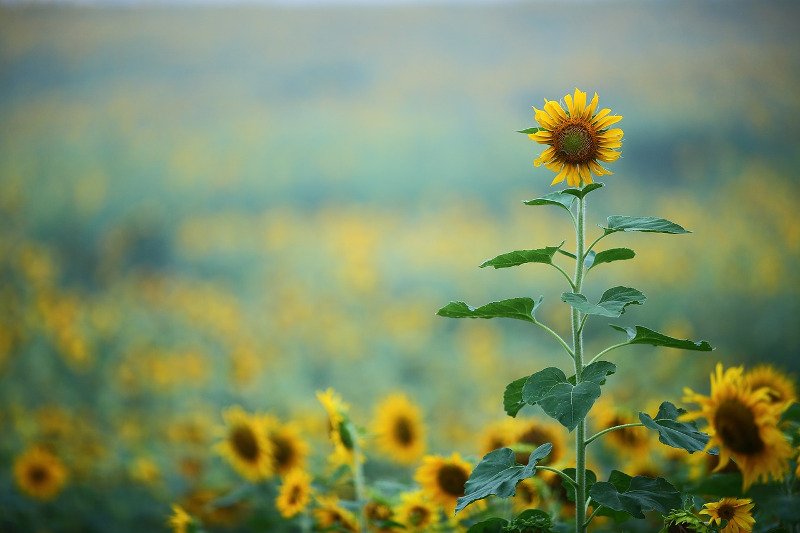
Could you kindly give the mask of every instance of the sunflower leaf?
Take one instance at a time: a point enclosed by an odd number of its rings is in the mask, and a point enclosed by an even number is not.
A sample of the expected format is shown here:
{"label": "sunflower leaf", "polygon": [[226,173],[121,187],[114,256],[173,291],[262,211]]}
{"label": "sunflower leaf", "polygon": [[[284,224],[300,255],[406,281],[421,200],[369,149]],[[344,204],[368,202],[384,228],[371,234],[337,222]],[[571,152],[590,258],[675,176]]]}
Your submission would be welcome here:
{"label": "sunflower leaf", "polygon": [[539,405],[546,414],[558,421],[570,431],[574,430],[580,421],[584,418],[601,394],[601,387],[593,381],[583,381],[577,384],[570,383],[563,371],[554,367],[549,367],[530,376],[523,387],[523,400],[530,405]]}
{"label": "sunflower leaf", "polygon": [[568,292],[562,294],[562,301],[586,314],[604,316],[614,318],[621,316],[624,312],[626,307],[633,304],[640,305],[646,300],[646,296],[636,289],[621,286],[617,286],[605,291],[597,304],[590,304],[584,295]]}
{"label": "sunflower leaf", "polygon": [[642,476],[631,477],[621,472],[614,470],[608,482],[597,482],[590,488],[590,497],[596,502],[611,510],[626,513],[636,518],[644,519],[644,511],[656,510],[663,514],[667,514],[670,510],[680,508],[682,502],[680,494],[676,488],[663,478],[650,478]]}
{"label": "sunflower leaf", "polygon": [[552,449],[552,444],[546,443],[540,446],[530,454],[528,465],[521,465],[516,463],[514,451],[509,448],[502,448],[486,454],[470,475],[465,485],[465,495],[457,499],[456,513],[471,503],[485,498],[491,495],[507,498],[514,495],[517,483],[522,480],[531,477],[535,474],[537,462],[549,455]]}
{"label": "sunflower leaf", "polygon": [[506,526],[510,523],[506,520],[499,517],[493,517],[486,520],[484,520],[473,525],[467,530],[467,533],[502,533],[506,530]]}
{"label": "sunflower leaf", "polygon": [[712,351],[714,348],[706,341],[697,341],[677,339],[649,329],[645,327],[637,325],[633,327],[623,327],[615,325],[610,325],[613,329],[626,333],[628,337],[628,344],[648,344],[654,346],[660,346],[679,349],[695,351]]}
{"label": "sunflower leaf", "polygon": [[485,319],[506,317],[531,322],[535,322],[534,313],[543,300],[541,296],[536,302],[531,298],[525,297],[520,298],[515,298],[489,303],[477,308],[472,307],[463,302],[451,302],[440,309],[436,314],[440,316],[454,318],[481,318]]}
{"label": "sunflower leaf", "polygon": [[569,188],[559,191],[564,194],[568,194],[576,197],[580,199],[584,197],[593,191],[603,187],[605,185],[599,182],[594,182],[584,186],[583,188]]}
{"label": "sunflower leaf", "polygon": [[683,449],[691,453],[704,450],[709,440],[710,436],[700,431],[694,422],[679,422],[678,417],[687,411],[678,408],[669,402],[663,402],[660,406],[658,413],[652,418],[644,412],[639,412],[639,418],[642,424],[649,429],[658,432],[660,442],[671,447]]}
{"label": "sunflower leaf", "polygon": [[692,233],[677,224],[665,219],[654,217],[626,216],[616,216],[608,216],[606,226],[599,225],[604,231],[606,235],[620,231],[631,232],[648,232],[674,234]]}
{"label": "sunflower leaf", "polygon": [[592,268],[600,264],[623,260],[631,259],[635,257],[635,252],[628,248],[614,248],[595,253],[591,250],[584,260],[584,264],[587,270]]}
{"label": "sunflower leaf", "polygon": [[503,399],[505,412],[511,417],[515,417],[522,407],[526,404],[522,397],[522,390],[529,376],[525,376],[510,383],[506,386]]}
{"label": "sunflower leaf", "polygon": [[526,205],[536,206],[541,205],[554,205],[562,208],[570,212],[571,206],[575,200],[575,196],[570,194],[566,194],[563,192],[553,192],[542,197],[526,201],[523,203]]}
{"label": "sunflower leaf", "polygon": [[[585,491],[588,498],[590,488],[597,482],[597,476],[592,470],[586,469],[586,484]],[[568,500],[574,503],[576,495],[576,487],[562,479],[562,485],[566,491]],[[562,471],[572,479],[576,479],[576,468],[567,468]]]}
{"label": "sunflower leaf", "polygon": [[539,249],[514,251],[499,255],[492,259],[483,262],[480,266],[482,268],[491,266],[496,269],[517,266],[528,263],[537,263],[552,264],[554,256],[564,243],[563,240],[560,245],[552,247],[547,247]]}
{"label": "sunflower leaf", "polygon": [[519,130],[516,131],[519,133],[524,134],[528,134],[528,135],[537,133],[541,130],[544,130],[544,128],[530,127],[525,129]]}

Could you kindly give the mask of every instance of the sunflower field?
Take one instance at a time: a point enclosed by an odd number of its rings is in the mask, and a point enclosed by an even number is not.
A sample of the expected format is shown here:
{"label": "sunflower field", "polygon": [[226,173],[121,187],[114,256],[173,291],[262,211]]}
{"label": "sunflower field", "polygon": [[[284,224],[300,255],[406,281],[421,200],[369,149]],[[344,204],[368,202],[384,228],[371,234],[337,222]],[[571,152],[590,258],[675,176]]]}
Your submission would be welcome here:
{"label": "sunflower field", "polygon": [[796,221],[800,197],[800,5],[789,1],[548,2],[285,2],[272,3],[0,2],[0,515],[0,532],[463,532],[800,533],[800,226]]}

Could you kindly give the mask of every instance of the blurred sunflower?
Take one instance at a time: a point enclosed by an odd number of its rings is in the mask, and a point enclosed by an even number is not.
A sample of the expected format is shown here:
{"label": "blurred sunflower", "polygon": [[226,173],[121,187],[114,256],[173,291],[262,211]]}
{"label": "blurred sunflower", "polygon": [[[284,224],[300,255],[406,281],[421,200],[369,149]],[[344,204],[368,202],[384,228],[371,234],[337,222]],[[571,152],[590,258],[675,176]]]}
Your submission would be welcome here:
{"label": "blurred sunflower", "polygon": [[284,518],[291,518],[305,510],[311,498],[311,475],[300,469],[296,469],[289,472],[285,475],[275,503],[277,509]]}
{"label": "blurred sunflower", "polygon": [[397,509],[397,521],[405,526],[407,531],[416,532],[428,531],[434,524],[438,522],[438,510],[435,504],[420,491],[410,493],[403,493],[401,496],[401,501]]}
{"label": "blurred sunflower", "polygon": [[314,514],[319,530],[332,530],[358,533],[360,529],[356,516],[351,512],[339,505],[338,499],[334,496],[330,497],[321,497],[317,498],[318,506],[314,511]]}
{"label": "blurred sunflower", "polygon": [[505,418],[485,426],[479,437],[479,451],[483,456],[494,450],[506,447],[510,447],[514,442],[515,435],[518,431],[519,422],[517,419]]}
{"label": "blurred sunflower", "polygon": [[725,528],[720,529],[720,533],[748,533],[752,531],[755,521],[751,512],[754,505],[750,499],[723,498],[717,502],[705,504],[703,509],[698,512],[701,514],[707,514],[710,518],[710,524],[720,525],[723,520],[728,522]]}
{"label": "blurred sunflower", "polygon": [[67,479],[67,471],[61,460],[51,452],[41,447],[36,446],[28,449],[14,461],[14,475],[17,485],[23,492],[32,497],[44,501],[51,500],[60,493]]}
{"label": "blurred sunflower", "polygon": [[266,433],[265,417],[255,415],[249,415],[241,407],[235,406],[226,410],[223,415],[227,427],[224,440],[215,446],[216,451],[225,458],[238,473],[250,481],[256,482],[269,478],[273,473],[273,449]]}
{"label": "blurred sunflower", "polygon": [[308,454],[308,444],[303,440],[297,427],[292,423],[283,423],[275,417],[269,415],[265,420],[266,432],[272,448],[272,468],[277,474],[284,476],[295,469],[302,468]]}
{"label": "blurred sunflower", "polygon": [[[557,464],[565,455],[566,451],[566,440],[561,425],[553,422],[532,419],[521,423],[513,441],[518,444],[525,444],[535,449],[537,447],[548,442],[552,444],[552,451],[547,457],[539,462],[540,464],[547,465]],[[515,458],[517,462],[524,465],[528,464],[530,454],[534,449],[517,452]]]}
{"label": "blurred sunflower", "polygon": [[512,499],[512,506],[514,511],[518,513],[528,509],[537,508],[541,500],[541,496],[539,488],[535,479],[531,478],[527,478],[518,483],[516,487],[516,492]]}
{"label": "blurred sunflower", "polygon": [[699,405],[701,409],[681,415],[680,420],[691,420],[705,418],[709,426],[706,431],[711,437],[706,448],[719,447],[719,463],[715,471],[723,469],[732,457],[742,472],[744,491],[755,481],[782,478],[788,467],[788,460],[792,454],[791,447],[777,426],[782,409],[780,405],[769,403],[768,390],[764,388],[753,391],[745,378],[741,367],[723,370],[722,364],[718,364],[715,373],[711,375],[711,395],[705,396],[694,392],[688,388],[684,390],[684,401]]}
{"label": "blurred sunflower", "polygon": [[193,521],[191,516],[179,505],[173,503],[172,508],[172,513],[167,522],[173,533],[187,533]]}
{"label": "blurred sunflower", "polygon": [[424,452],[425,448],[425,429],[421,419],[420,409],[403,394],[394,394],[389,396],[377,405],[373,424],[378,447],[386,454],[402,464],[411,464],[417,461]]}
{"label": "blurred sunflower", "polygon": [[766,388],[768,396],[770,402],[776,404],[786,404],[797,400],[797,392],[793,381],[772,366],[764,364],[756,366],[745,373],[745,378],[748,382],[752,390],[756,391],[762,388]]}
{"label": "blurred sunflower", "polygon": [[622,129],[609,127],[622,119],[622,116],[611,115],[611,110],[607,108],[595,113],[598,105],[598,96],[596,92],[590,103],[586,104],[586,93],[575,88],[574,96],[567,94],[564,98],[567,108],[566,112],[557,101],[545,101],[544,109],[540,110],[534,107],[535,119],[540,126],[537,132],[528,135],[531,139],[541,144],[549,145],[533,163],[537,167],[541,165],[556,173],[551,186],[566,180],[569,186],[578,187],[592,182],[592,174],[599,176],[613,174],[597,162],[615,162],[622,154],[614,149],[621,148],[623,133]]}
{"label": "blurred sunflower", "polygon": [[349,407],[333,389],[330,388],[323,392],[318,390],[317,397],[328,415],[328,427],[329,437],[334,446],[334,450],[330,460],[335,464],[352,464],[355,457],[355,447],[361,448],[359,437],[355,432],[348,418]]}
{"label": "blurred sunflower", "polygon": [[389,503],[380,499],[372,499],[364,505],[364,514],[370,531],[377,533],[386,533],[397,530],[391,524],[394,519],[395,512]]}
{"label": "blurred sunflower", "polygon": [[469,477],[472,467],[469,463],[462,459],[459,453],[454,453],[450,457],[434,456],[430,455],[423,458],[423,464],[416,470],[415,479],[421,486],[426,497],[448,510],[454,509],[458,498],[465,494],[465,484]]}
{"label": "blurred sunflower", "polygon": [[[640,452],[648,449],[651,441],[646,428],[636,427],[630,427],[613,431],[604,435],[603,442],[622,452]],[[611,401],[600,399],[591,411],[598,431],[604,429],[616,426],[639,422],[638,416],[631,412],[619,407]]]}

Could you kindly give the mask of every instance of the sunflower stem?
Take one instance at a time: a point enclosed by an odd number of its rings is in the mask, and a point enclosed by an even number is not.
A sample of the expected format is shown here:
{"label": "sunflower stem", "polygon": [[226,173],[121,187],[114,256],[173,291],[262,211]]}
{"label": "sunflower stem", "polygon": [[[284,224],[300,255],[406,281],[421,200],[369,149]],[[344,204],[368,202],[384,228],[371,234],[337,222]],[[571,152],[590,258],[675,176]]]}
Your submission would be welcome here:
{"label": "sunflower stem", "polygon": [[609,347],[603,350],[594,356],[587,364],[591,364],[603,355],[617,348],[629,345],[631,343],[626,341]]}
{"label": "sunflower stem", "polygon": [[567,482],[574,487],[577,485],[574,479],[564,472],[558,469],[545,466],[537,465],[535,470],[544,470],[552,472],[558,475]]}
{"label": "sunflower stem", "polygon": [[[579,421],[575,431],[576,465],[575,529],[576,533],[584,533],[586,529],[586,476],[585,437],[586,427],[585,417]],[[580,197],[577,209],[576,244],[576,265],[573,285],[575,294],[581,294],[584,273],[585,243],[585,218],[586,202],[585,197]],[[571,307],[571,321],[573,337],[573,354],[576,384],[582,382],[583,360],[583,336],[580,310]]]}
{"label": "sunflower stem", "polygon": [[553,267],[557,269],[565,278],[574,292],[575,288],[573,281],[567,273],[566,271],[565,271],[559,266],[554,263],[550,263]]}
{"label": "sunflower stem", "polygon": [[644,427],[644,424],[640,423],[629,423],[610,427],[603,430],[593,435],[585,441],[585,446],[589,444],[598,438],[604,435],[613,431],[627,428],[636,427]]}
{"label": "sunflower stem", "polygon": [[534,319],[535,321],[534,323],[546,331],[555,338],[568,354],[570,357],[574,359],[574,355],[573,351],[560,335],[550,328],[544,324]]}

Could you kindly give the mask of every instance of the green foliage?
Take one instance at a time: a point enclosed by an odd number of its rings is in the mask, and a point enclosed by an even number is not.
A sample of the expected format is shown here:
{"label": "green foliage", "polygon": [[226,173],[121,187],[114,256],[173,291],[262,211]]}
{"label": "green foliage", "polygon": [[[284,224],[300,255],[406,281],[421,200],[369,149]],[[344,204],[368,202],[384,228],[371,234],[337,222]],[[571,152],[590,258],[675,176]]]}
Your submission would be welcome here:
{"label": "green foliage", "polygon": [[678,417],[687,411],[678,408],[669,402],[663,402],[660,407],[655,419],[643,412],[639,413],[639,419],[645,427],[658,432],[660,442],[672,447],[686,450],[691,453],[704,450],[709,440],[709,436],[698,429],[694,422],[678,422]]}
{"label": "green foliage", "polygon": [[496,517],[482,521],[470,527],[467,533],[550,533],[552,526],[552,520],[546,512],[536,509],[529,509],[524,511],[511,521]]}
{"label": "green foliage", "polygon": [[621,286],[617,286],[605,291],[597,304],[590,304],[584,295],[570,292],[566,292],[562,294],[562,300],[571,306],[586,314],[616,318],[623,314],[627,306],[635,304],[638,305],[642,304],[646,299],[645,295],[636,289]]}
{"label": "green foliage", "polygon": [[514,381],[508,384],[504,392],[503,402],[505,413],[514,418],[521,408],[526,404],[523,398],[523,389],[525,384],[528,379],[528,375]]}
{"label": "green foliage", "polygon": [[440,316],[454,318],[481,318],[485,319],[505,317],[531,322],[535,322],[533,315],[536,309],[543,302],[541,297],[536,301],[527,297],[522,297],[503,300],[486,304],[477,308],[472,307],[463,302],[451,302],[442,308],[436,313]]}
{"label": "green foliage", "polygon": [[[616,365],[606,361],[596,361],[584,367],[581,375],[582,381],[590,381],[595,383],[598,385],[604,385],[606,382],[606,377],[615,373],[616,371]],[[569,378],[570,383],[576,383],[575,375]]]}
{"label": "green foliage", "polygon": [[523,203],[526,205],[536,206],[541,205],[554,205],[562,208],[569,212],[572,205],[576,199],[574,195],[566,193],[562,191],[563,192],[556,192],[550,193],[542,197],[526,201]]}
{"label": "green foliage", "polygon": [[526,134],[530,135],[538,132],[542,130],[544,130],[544,128],[532,127],[530,127],[525,129],[519,130],[516,131],[519,133]]}
{"label": "green foliage", "polygon": [[613,233],[622,231],[629,232],[649,232],[658,233],[677,234],[692,233],[677,224],[665,219],[654,217],[622,216],[608,216],[606,226],[600,226],[606,235]]}
{"label": "green foliage", "polygon": [[514,451],[508,448],[502,448],[488,453],[474,469],[465,485],[465,495],[458,498],[455,511],[458,512],[474,501],[480,500],[492,495],[507,498],[514,495],[516,486],[519,481],[531,477],[535,474],[536,463],[551,453],[552,444],[546,443],[538,447],[530,454],[528,465],[516,464]]}
{"label": "green foliage", "polygon": [[576,197],[580,199],[583,198],[591,192],[598,189],[603,187],[605,184],[598,182],[594,182],[586,185],[582,188],[568,188],[561,191],[563,193],[571,195]]}
{"label": "green foliage", "polygon": [[614,248],[598,252],[590,251],[586,256],[584,263],[585,267],[588,270],[600,264],[623,260],[628,260],[634,258],[636,255],[634,251],[628,248]]}
{"label": "green foliage", "polygon": [[686,350],[699,351],[712,351],[714,348],[706,341],[697,341],[677,339],[638,325],[633,327],[623,327],[615,325],[610,326],[619,331],[627,333],[628,339],[628,344],[646,344]]}
{"label": "green foliage", "polygon": [[524,385],[522,394],[525,402],[530,405],[539,405],[545,413],[558,421],[570,431],[574,430],[577,425],[588,413],[594,403],[602,393],[599,385],[592,381],[583,381],[577,384],[571,383],[560,369],[553,367],[549,367],[530,376]]}
{"label": "green foliage", "polygon": [[528,250],[520,250],[502,254],[490,260],[484,262],[479,266],[482,268],[492,266],[496,269],[517,266],[528,263],[538,263],[551,264],[554,256],[564,243],[562,242],[559,246]]}
{"label": "green foliage", "polygon": [[493,517],[472,525],[467,531],[467,533],[502,533],[505,531],[505,527],[509,524],[508,520],[497,517]]}
{"label": "green foliage", "polygon": [[[586,483],[585,492],[588,498],[590,488],[597,482],[597,476],[592,470],[586,469]],[[574,503],[576,494],[576,487],[562,478],[562,485],[566,491],[568,500]],[[562,471],[573,479],[576,479],[576,468],[567,468]]]}
{"label": "green foliage", "polygon": [[650,478],[642,476],[631,477],[614,469],[611,474],[608,482],[597,482],[590,488],[590,496],[596,502],[614,511],[622,512],[637,518],[644,519],[643,511],[656,510],[663,514],[668,514],[671,510],[681,508],[682,500],[679,491],[663,478]]}

